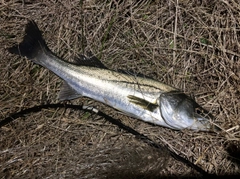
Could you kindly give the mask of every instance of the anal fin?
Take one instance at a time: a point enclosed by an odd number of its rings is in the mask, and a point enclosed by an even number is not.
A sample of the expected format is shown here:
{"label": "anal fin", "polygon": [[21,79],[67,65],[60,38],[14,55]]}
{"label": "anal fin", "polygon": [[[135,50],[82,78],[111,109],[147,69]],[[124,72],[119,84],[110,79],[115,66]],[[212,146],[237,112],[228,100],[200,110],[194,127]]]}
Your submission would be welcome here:
{"label": "anal fin", "polygon": [[71,87],[65,82],[63,82],[62,86],[59,93],[58,98],[60,101],[69,100],[75,99],[81,97],[81,94],[80,94]]}
{"label": "anal fin", "polygon": [[152,103],[144,99],[137,97],[133,95],[128,95],[127,98],[128,96],[129,102],[130,102],[143,108],[144,109],[145,109],[152,112],[158,107],[160,106],[157,104]]}

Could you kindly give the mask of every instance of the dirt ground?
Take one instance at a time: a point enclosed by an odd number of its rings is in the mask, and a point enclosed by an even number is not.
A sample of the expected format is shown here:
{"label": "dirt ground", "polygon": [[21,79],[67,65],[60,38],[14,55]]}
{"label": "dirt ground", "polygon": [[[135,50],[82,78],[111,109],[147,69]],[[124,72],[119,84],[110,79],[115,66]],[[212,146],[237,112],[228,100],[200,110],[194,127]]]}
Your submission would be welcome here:
{"label": "dirt ground", "polygon": [[[238,0],[192,0],[154,0],[129,1],[113,0],[102,1],[92,0],[81,1],[75,0],[60,1],[56,0],[1,0],[0,5],[0,112],[0,178],[148,178],[201,177],[207,175],[215,175],[225,177],[240,175],[240,60],[240,6]],[[212,113],[215,117],[214,122],[224,130],[218,134],[205,132],[183,131],[177,131],[149,124],[127,116],[107,106],[93,100],[83,97],[72,101],[59,104],[57,97],[61,84],[61,80],[51,72],[39,66],[24,58],[8,53],[6,49],[21,41],[24,35],[24,30],[28,20],[34,20],[39,26],[50,49],[60,57],[69,61],[79,54],[86,54],[90,52],[102,61],[108,68],[116,70],[121,69],[132,73],[145,75],[178,88],[195,98],[197,102]],[[99,109],[100,114],[82,109],[82,104]]]}

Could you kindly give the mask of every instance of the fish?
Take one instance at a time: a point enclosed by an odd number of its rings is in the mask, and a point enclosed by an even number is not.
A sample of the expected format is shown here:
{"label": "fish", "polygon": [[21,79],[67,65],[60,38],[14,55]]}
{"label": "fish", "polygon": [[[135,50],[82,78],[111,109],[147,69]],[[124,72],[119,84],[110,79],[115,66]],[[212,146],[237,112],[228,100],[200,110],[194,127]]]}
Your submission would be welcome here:
{"label": "fish", "polygon": [[25,30],[25,35],[21,43],[17,44],[7,49],[12,54],[16,54],[25,57],[33,62],[46,68],[54,73],[63,80],[63,83],[58,96],[59,101],[72,100],[82,96],[90,98],[103,103],[122,112],[127,115],[141,120],[150,123],[175,130],[182,130],[186,129],[196,131],[213,131],[215,132],[221,130],[213,122],[213,117],[194,100],[179,89],[147,77],[129,74],[121,71],[115,71],[108,68],[99,60],[95,57],[86,57],[85,55],[81,55],[72,62],[70,62],[60,58],[49,49],[36,23],[31,19],[27,24]]}

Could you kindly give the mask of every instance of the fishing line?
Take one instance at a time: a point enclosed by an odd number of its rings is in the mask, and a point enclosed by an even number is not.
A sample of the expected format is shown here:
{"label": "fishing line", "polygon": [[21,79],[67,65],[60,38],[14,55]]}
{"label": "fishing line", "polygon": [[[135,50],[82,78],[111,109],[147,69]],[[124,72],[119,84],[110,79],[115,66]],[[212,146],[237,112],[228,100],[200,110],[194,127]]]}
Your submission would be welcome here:
{"label": "fishing line", "polygon": [[154,142],[153,140],[142,134],[132,128],[128,126],[127,126],[120,121],[111,117],[108,115],[100,111],[95,108],[90,106],[77,105],[67,104],[57,103],[55,104],[48,104],[36,106],[26,109],[20,111],[16,113],[11,114],[10,116],[0,121],[0,128],[8,124],[16,119],[20,117],[24,117],[27,114],[41,111],[42,109],[55,108],[69,108],[77,110],[81,109],[85,111],[88,111],[93,112],[97,114],[105,119],[109,122],[130,133],[135,136],[138,140],[142,141],[152,147],[162,150],[167,150],[172,157],[178,161],[179,161],[192,168],[204,176],[215,176],[214,174],[210,174],[198,166],[186,159],[180,156],[166,146],[163,146]]}

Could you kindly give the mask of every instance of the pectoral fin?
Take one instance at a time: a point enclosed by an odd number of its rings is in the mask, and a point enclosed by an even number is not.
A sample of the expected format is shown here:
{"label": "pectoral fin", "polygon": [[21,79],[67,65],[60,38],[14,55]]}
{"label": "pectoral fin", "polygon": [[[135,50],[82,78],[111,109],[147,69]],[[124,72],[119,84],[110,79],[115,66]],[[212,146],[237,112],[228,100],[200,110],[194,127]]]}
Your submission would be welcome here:
{"label": "pectoral fin", "polygon": [[128,95],[127,98],[128,96],[129,102],[130,102],[143,108],[144,109],[145,109],[152,112],[158,107],[158,106],[157,102],[156,104],[150,102],[146,100],[132,95]]}
{"label": "pectoral fin", "polygon": [[61,89],[59,93],[58,98],[60,101],[66,100],[70,100],[75,99],[81,97],[81,94],[80,94],[71,87],[65,82],[63,82]]}

